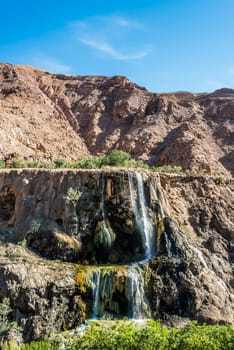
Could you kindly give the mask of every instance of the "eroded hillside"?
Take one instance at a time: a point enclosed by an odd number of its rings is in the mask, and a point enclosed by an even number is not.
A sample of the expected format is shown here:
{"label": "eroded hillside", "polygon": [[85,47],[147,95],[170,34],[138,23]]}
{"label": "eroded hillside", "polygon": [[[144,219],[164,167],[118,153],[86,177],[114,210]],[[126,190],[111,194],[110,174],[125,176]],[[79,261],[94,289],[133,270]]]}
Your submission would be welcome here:
{"label": "eroded hillside", "polygon": [[3,159],[7,154],[12,153],[16,156],[31,159],[49,160],[57,158],[75,159],[104,153],[111,149],[116,148],[127,151],[134,157],[145,161],[152,165],[158,166],[167,164],[180,165],[185,169],[200,169],[209,173],[230,175],[234,173],[234,151],[233,138],[234,128],[233,124],[234,116],[234,90],[228,89],[222,89],[210,94],[195,94],[186,92],[162,94],[152,93],[121,76],[108,77],[100,76],[69,76],[51,74],[45,71],[25,66],[15,66],[8,64],[0,64],[0,155]]}

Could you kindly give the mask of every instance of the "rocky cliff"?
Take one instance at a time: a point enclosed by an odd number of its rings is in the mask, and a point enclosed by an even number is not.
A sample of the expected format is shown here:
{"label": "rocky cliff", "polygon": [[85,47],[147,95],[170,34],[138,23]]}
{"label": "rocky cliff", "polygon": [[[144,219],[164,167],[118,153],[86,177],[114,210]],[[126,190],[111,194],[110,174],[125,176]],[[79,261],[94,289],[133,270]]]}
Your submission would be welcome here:
{"label": "rocky cliff", "polygon": [[221,89],[209,94],[205,93],[200,94],[181,92],[164,94],[152,93],[121,76],[108,77],[100,76],[74,76],[56,75],[31,67],[0,64],[0,157],[4,158],[10,153],[16,156],[44,160],[59,158],[75,159],[79,157],[100,154],[114,148],[125,150],[137,159],[146,160],[149,164],[158,166],[167,164],[180,165],[185,169],[202,170],[209,173],[230,175],[234,173],[233,119],[234,115],[234,90],[228,89]]}
{"label": "rocky cliff", "polygon": [[[110,314],[114,317],[129,315],[129,302],[134,295],[130,295],[136,279],[133,275],[138,273],[138,282],[142,284],[135,292],[146,295],[148,310],[146,314],[172,324],[187,319],[196,319],[201,322],[214,323],[234,323],[233,265],[234,261],[233,192],[233,180],[210,176],[193,176],[161,174],[146,171],[136,172],[132,170],[126,171],[112,169],[103,171],[97,170],[76,171],[60,170],[0,170],[0,216],[1,250],[0,275],[1,277],[0,298],[9,297],[13,311],[11,317],[23,328],[23,338],[27,340],[40,337],[42,333],[73,328],[95,312],[99,315]],[[100,297],[96,299],[93,286],[98,280],[102,292]],[[147,236],[145,228],[147,223],[152,236]],[[103,265],[101,273],[97,274],[98,265]],[[95,300],[100,304],[98,309],[94,304]],[[135,270],[135,262],[140,262]],[[147,250],[148,242],[151,248]],[[130,285],[125,282],[130,279]],[[108,299],[111,294],[112,300]]]}

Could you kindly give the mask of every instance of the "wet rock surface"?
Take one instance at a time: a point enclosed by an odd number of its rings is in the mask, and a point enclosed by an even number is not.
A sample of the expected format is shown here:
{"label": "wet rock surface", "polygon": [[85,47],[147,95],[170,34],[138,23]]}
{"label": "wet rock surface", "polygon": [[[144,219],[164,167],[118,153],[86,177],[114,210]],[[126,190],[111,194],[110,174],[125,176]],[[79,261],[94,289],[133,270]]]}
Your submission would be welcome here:
{"label": "wet rock surface", "polygon": [[[1,237],[0,284],[0,302],[5,297],[9,298],[13,312],[11,316],[23,329],[22,333],[25,340],[35,339],[47,332],[73,328],[85,319],[85,304],[87,304],[87,315],[91,315],[93,298],[90,281],[86,287],[81,265],[90,265],[94,267],[98,264],[115,265],[123,265],[138,262],[145,258],[145,244],[141,229],[142,221],[137,221],[136,213],[144,214],[143,208],[139,203],[139,191],[136,174],[133,170],[128,172],[116,169],[72,171],[58,170],[0,170],[0,231]],[[145,290],[152,316],[170,324],[181,319],[196,319],[200,322],[215,323],[234,323],[233,266],[234,261],[233,246],[233,179],[222,181],[217,177],[161,174],[141,170],[141,176],[145,199],[145,210],[153,228],[155,256],[141,263],[145,284]],[[109,309],[118,310],[116,302],[122,313],[126,313],[129,294],[122,288],[127,275],[122,270],[119,274],[115,272],[109,273],[116,277],[114,300]]]}
{"label": "wet rock surface", "polygon": [[152,296],[154,308],[154,314],[156,318],[161,318],[168,322],[172,316],[176,315],[186,318],[192,318],[197,320],[202,323],[233,323],[233,304],[234,300],[233,289],[231,285],[231,279],[233,274],[232,267],[228,252],[226,252],[226,256],[222,256],[222,250],[217,254],[206,249],[196,242],[192,242],[178,229],[174,223],[166,219],[165,226],[166,230],[161,237],[160,249],[157,258],[151,262],[151,269],[154,271],[152,279]]}

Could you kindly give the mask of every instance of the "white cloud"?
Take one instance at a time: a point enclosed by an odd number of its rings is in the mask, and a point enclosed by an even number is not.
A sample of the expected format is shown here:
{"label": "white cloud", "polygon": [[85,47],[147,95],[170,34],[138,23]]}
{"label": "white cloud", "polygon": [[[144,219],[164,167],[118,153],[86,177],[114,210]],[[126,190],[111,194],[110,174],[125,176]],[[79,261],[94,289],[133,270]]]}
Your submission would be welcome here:
{"label": "white cloud", "polygon": [[[145,46],[145,39],[142,43],[143,38],[142,35],[143,33],[141,29],[143,28],[142,24],[129,18],[119,15],[112,14],[108,16],[100,16],[85,18],[84,20],[80,20],[70,23],[70,27],[72,31],[72,35],[75,35],[81,43],[106,55],[116,60],[134,60],[141,59],[147,56],[150,51]],[[140,35],[136,35],[139,30],[141,31]]]}
{"label": "white cloud", "polygon": [[77,21],[71,22],[67,25],[71,28],[73,28],[84,29],[88,27],[88,23],[84,20],[83,21],[81,20],[79,21],[78,19]]}
{"label": "white cloud", "polygon": [[231,67],[229,70],[229,75],[234,75],[234,67]]}
{"label": "white cloud", "polygon": [[106,54],[117,60],[134,60],[143,58],[148,55],[148,51],[142,51],[131,54],[124,54],[117,50],[115,48],[108,44],[104,42],[99,41],[88,38],[79,38],[80,41],[84,44],[88,46]]}
{"label": "white cloud", "polygon": [[99,16],[95,17],[87,18],[83,20],[79,20],[72,22],[68,23],[71,28],[83,29],[87,29],[94,26],[94,27],[105,26],[111,28],[109,27],[118,26],[128,28],[134,28],[138,29],[142,28],[142,24],[136,21],[131,20],[127,18],[120,16],[111,15],[109,16]]}
{"label": "white cloud", "polygon": [[38,54],[33,57],[33,65],[35,65],[49,71],[49,72],[56,73],[70,73],[71,71],[71,67],[62,63],[56,59],[46,56],[42,54]]}
{"label": "white cloud", "polygon": [[113,24],[115,24],[121,27],[131,28],[135,28],[138,29],[142,27],[142,26],[139,22],[135,21],[119,16],[112,16],[114,17],[110,17],[106,18],[106,20]]}
{"label": "white cloud", "polygon": [[124,27],[128,27],[131,26],[131,22],[128,20],[124,18],[119,17],[115,17],[114,19],[113,17],[113,22],[120,26]]}

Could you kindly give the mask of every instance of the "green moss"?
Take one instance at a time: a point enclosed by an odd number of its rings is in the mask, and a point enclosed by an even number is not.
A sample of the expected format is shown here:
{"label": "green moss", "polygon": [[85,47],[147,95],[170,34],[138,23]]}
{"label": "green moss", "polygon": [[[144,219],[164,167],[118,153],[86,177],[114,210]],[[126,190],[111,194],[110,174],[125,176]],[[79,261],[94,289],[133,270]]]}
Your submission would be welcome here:
{"label": "green moss", "polygon": [[116,236],[110,225],[108,220],[101,220],[103,221],[99,221],[96,226],[94,236],[94,245],[97,247],[102,246],[100,247],[108,248],[110,243],[113,243],[115,239]]}
{"label": "green moss", "polygon": [[92,280],[91,282],[92,274],[92,267],[90,266],[84,266],[80,265],[77,270],[76,277],[76,283],[79,289],[80,293],[84,294],[85,292],[86,294],[87,290],[91,288],[92,286]]}

